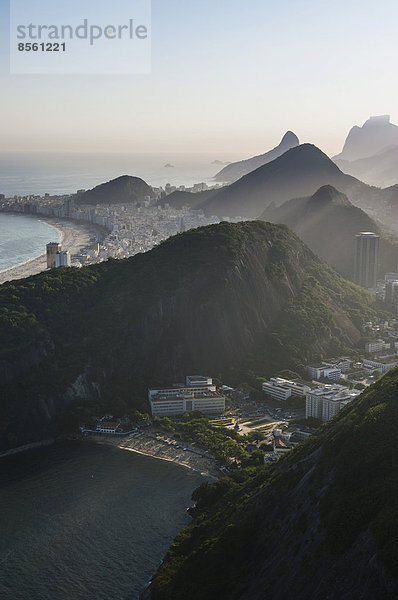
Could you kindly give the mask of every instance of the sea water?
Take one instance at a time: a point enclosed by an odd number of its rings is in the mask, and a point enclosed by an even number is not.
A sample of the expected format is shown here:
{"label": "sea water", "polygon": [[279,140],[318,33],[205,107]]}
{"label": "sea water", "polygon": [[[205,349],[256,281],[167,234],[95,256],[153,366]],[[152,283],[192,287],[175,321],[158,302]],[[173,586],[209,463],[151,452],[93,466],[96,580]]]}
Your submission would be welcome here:
{"label": "sea water", "polygon": [[60,231],[54,227],[49,225],[38,218],[15,214],[0,213],[0,272],[2,272],[32,259],[45,253],[46,251],[46,244],[50,242],[59,242],[62,236]]}
{"label": "sea water", "polygon": [[204,479],[199,474],[174,464],[112,447],[84,442],[69,442],[0,459],[0,599],[5,600],[135,600],[154,574],[177,532],[191,521],[185,509],[192,504],[191,493]]}
{"label": "sea water", "polygon": [[214,185],[214,177],[224,166],[214,161],[220,158],[222,163],[238,160],[243,157],[234,154],[221,156],[206,154],[145,154],[105,153],[90,154],[86,153],[56,153],[0,152],[0,193],[8,197],[19,195],[42,194],[46,193],[58,195],[75,193],[79,189],[90,189],[102,183],[123,175],[128,175],[143,178],[150,186],[164,186],[168,183],[178,186],[184,185],[189,187],[196,183],[203,182]]}

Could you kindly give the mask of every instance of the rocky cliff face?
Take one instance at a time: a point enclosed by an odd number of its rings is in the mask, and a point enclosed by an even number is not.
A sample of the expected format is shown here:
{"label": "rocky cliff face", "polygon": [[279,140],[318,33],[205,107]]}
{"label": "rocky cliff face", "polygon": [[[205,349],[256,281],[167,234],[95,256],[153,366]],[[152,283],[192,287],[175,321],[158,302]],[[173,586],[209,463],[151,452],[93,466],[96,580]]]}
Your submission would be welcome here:
{"label": "rocky cliff face", "polygon": [[51,352],[38,352],[33,360],[21,344],[20,353],[12,325],[7,320],[0,331],[14,350],[3,357],[3,385],[1,389],[2,448],[37,440],[46,435],[50,424],[71,402],[76,401],[83,408],[92,402],[100,410],[113,410],[118,413],[133,407],[147,411],[146,387],[179,381],[188,373],[229,373],[244,368],[250,354],[257,357],[263,373],[271,374],[274,368],[291,367],[322,349],[326,352],[336,341],[351,346],[359,337],[356,314],[360,309],[365,316],[373,303],[366,293],[346,282],[324,264],[286,227],[256,222],[233,225],[225,223],[188,232],[171,239],[149,253],[124,261],[115,261],[81,270],[67,269],[41,275],[0,288],[3,301],[22,315],[20,323],[31,322],[31,329],[23,330],[22,339],[29,335],[38,342],[44,334]]}
{"label": "rocky cliff face", "polygon": [[343,150],[335,159],[341,159],[351,161],[371,157],[393,145],[398,145],[398,126],[391,123],[389,114],[380,116],[374,116],[369,118],[362,127],[354,126],[350,131],[345,142]]}

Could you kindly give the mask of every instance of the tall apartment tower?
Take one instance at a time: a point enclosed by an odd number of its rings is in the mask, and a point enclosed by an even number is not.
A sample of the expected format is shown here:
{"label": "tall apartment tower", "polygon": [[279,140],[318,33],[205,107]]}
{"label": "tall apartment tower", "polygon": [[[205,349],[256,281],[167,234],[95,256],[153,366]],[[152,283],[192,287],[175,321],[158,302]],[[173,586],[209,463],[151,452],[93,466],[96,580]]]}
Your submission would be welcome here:
{"label": "tall apartment tower", "polygon": [[398,280],[390,281],[386,282],[385,293],[385,302],[389,309],[394,309],[397,313],[398,305]]}
{"label": "tall apartment tower", "polygon": [[367,289],[375,289],[376,287],[379,261],[379,251],[380,237],[374,233],[370,232],[362,232],[356,235],[355,242],[354,271],[354,282]]}
{"label": "tall apartment tower", "polygon": [[47,268],[56,268],[57,254],[59,251],[60,253],[62,248],[60,243],[58,243],[53,242],[48,244],[47,245]]}
{"label": "tall apartment tower", "polygon": [[61,251],[56,253],[56,267],[70,267],[71,265],[71,259],[69,251]]}

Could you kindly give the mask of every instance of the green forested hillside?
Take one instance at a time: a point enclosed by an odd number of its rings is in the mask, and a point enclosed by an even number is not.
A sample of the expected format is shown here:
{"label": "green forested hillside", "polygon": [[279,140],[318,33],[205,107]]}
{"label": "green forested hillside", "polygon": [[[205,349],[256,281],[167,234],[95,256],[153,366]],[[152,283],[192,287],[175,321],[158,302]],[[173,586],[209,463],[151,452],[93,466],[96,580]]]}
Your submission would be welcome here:
{"label": "green forested hillside", "polygon": [[197,515],[191,524],[178,535],[152,585],[150,597],[154,600],[216,600],[255,600],[288,598],[322,600],[368,600],[395,599],[398,594],[398,462],[396,451],[398,428],[398,369],[394,369],[321,428],[318,435],[302,443],[274,466],[254,467],[236,473],[213,484],[204,484],[193,493],[197,506]]}
{"label": "green forested hillside", "polygon": [[319,259],[287,228],[262,222],[231,224],[227,223],[193,230],[170,239],[150,252],[124,261],[113,261],[81,269],[60,269],[0,286],[0,447],[4,448],[39,439],[49,434],[70,405],[74,406],[75,420],[67,426],[76,426],[79,414],[109,410],[116,414],[133,409],[147,410],[146,387],[179,381],[188,373],[208,373],[234,383],[247,380],[250,374],[268,375],[285,368],[300,369],[306,360],[350,348],[359,340],[359,324],[374,314],[373,300],[367,293],[346,281]]}

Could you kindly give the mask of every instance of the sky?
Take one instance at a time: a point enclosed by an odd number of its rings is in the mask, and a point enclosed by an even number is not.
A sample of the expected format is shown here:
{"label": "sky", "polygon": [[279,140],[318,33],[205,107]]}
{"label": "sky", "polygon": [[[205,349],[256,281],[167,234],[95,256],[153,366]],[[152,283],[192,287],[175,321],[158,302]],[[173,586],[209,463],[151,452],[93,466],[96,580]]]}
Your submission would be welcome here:
{"label": "sky", "polygon": [[[148,75],[11,75],[9,71],[9,0],[0,0],[0,150],[171,153],[211,153],[222,158],[223,153],[246,157],[264,152],[278,144],[285,131],[293,130],[303,142],[314,143],[330,155],[338,153],[350,128],[356,124],[361,125],[371,115],[390,114],[393,122],[398,123],[398,79],[396,75],[398,48],[398,3],[394,0],[241,0],[152,0],[152,70]],[[78,10],[80,0],[68,0],[74,11]]]}

